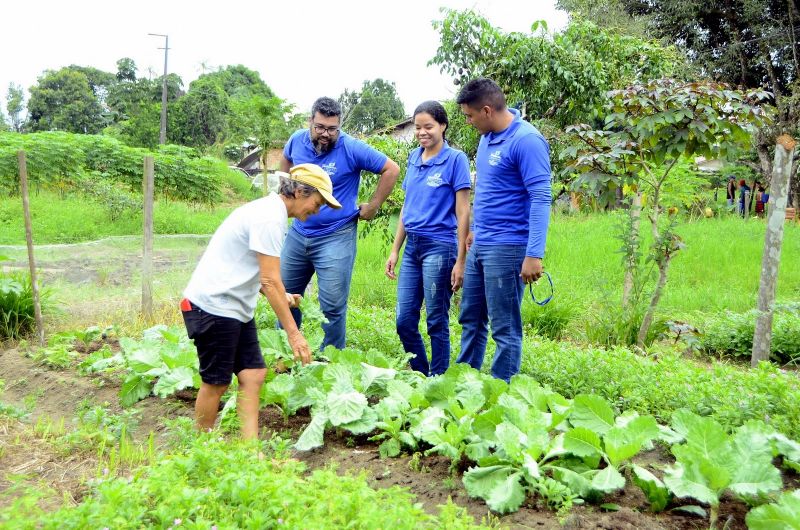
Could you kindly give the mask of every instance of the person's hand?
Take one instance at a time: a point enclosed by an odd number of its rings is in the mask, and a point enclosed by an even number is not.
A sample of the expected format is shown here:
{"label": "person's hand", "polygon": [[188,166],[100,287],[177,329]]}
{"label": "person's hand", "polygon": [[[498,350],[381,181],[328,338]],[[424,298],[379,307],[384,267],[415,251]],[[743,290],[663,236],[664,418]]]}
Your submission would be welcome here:
{"label": "person's hand", "polygon": [[451,275],[451,286],[453,293],[459,290],[463,284],[464,273],[465,269],[465,263],[456,261],[452,270]]}
{"label": "person's hand", "polygon": [[466,240],[466,249],[468,252],[470,248],[473,244],[474,240],[474,233],[470,231],[467,235]]}
{"label": "person's hand", "polygon": [[309,363],[311,360],[311,352],[307,342],[302,333],[298,330],[288,336],[288,341],[293,352],[295,361],[300,360],[304,365]]}
{"label": "person's hand", "polygon": [[540,258],[526,256],[523,262],[522,269],[520,275],[522,281],[526,284],[532,283],[538,280],[543,274],[543,266]]}
{"label": "person's hand", "polygon": [[302,300],[302,296],[298,294],[294,294],[286,293],[287,302],[290,308],[299,308],[300,304]]}
{"label": "person's hand", "polygon": [[398,253],[393,251],[392,251],[385,265],[385,274],[389,279],[394,280],[397,278],[396,270],[395,269],[398,259]]}
{"label": "person's hand", "polygon": [[360,214],[359,212],[359,219],[367,221],[372,220],[376,215],[378,211],[379,206],[374,206],[369,203],[363,203],[359,205]]}

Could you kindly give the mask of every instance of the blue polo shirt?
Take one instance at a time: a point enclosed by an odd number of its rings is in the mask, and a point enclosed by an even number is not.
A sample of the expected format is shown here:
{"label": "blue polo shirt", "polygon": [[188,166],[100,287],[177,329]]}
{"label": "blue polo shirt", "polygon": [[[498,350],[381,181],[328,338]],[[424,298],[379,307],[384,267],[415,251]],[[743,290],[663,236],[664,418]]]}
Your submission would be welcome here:
{"label": "blue polo shirt", "polygon": [[551,202],[549,144],[535,127],[522,119],[517,109],[509,109],[514,115],[514,119],[504,131],[490,132],[481,136],[476,157],[477,172],[473,213],[474,245],[526,245],[526,256],[542,258],[544,254]]}
{"label": "blue polo shirt", "polygon": [[301,129],[292,134],[284,148],[284,156],[294,165],[305,163],[317,164],[328,173],[332,181],[334,197],[342,204],[342,209],[333,209],[324,204],[317,215],[310,216],[306,221],[294,220],[291,227],[305,237],[317,237],[327,235],[334,232],[358,216],[359,210],[357,203],[361,170],[379,174],[389,157],[361,141],[341,131],[333,149],[318,156],[311,141],[309,129]]}
{"label": "blue polo shirt", "polygon": [[449,147],[445,141],[444,145],[437,155],[426,161],[422,160],[423,147],[415,149],[409,156],[406,174],[402,187],[406,193],[403,208],[403,224],[407,232],[421,235],[443,242],[457,242],[457,222],[455,206],[455,191],[471,187],[468,159],[463,152]]}

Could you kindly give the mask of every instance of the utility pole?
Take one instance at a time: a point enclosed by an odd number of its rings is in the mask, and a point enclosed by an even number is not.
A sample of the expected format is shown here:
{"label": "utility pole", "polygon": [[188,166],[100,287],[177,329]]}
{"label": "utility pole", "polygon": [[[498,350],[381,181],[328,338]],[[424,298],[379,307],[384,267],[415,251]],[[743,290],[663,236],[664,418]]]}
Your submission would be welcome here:
{"label": "utility pole", "polygon": [[166,142],[166,127],[167,105],[167,63],[169,46],[168,45],[168,35],[151,33],[147,34],[151,36],[165,37],[164,56],[164,70],[162,88],[162,99],[161,116],[160,131],[159,144],[164,145]]}

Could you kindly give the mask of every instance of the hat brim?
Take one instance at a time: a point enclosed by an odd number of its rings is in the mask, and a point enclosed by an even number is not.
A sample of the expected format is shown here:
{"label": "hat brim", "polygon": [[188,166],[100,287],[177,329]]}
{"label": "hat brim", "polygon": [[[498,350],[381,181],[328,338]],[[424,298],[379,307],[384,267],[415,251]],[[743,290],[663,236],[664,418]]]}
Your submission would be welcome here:
{"label": "hat brim", "polygon": [[318,188],[316,188],[317,190],[322,196],[328,206],[334,209],[339,209],[343,206],[334,198],[332,194],[328,193],[328,192]]}

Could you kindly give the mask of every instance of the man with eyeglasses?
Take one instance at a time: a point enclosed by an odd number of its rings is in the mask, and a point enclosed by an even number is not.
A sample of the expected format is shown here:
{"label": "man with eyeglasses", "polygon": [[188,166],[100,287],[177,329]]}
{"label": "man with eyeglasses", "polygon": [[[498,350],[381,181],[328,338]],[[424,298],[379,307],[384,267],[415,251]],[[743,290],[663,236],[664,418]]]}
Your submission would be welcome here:
{"label": "man with eyeglasses", "polygon": [[[295,220],[288,234],[281,255],[281,276],[287,291],[293,293],[303,293],[315,272],[317,276],[320,306],[329,323],[323,324],[324,337],[320,350],[330,345],[342,350],[346,345],[346,314],[352,273],[356,252],[357,220],[371,220],[391,192],[400,172],[398,164],[364,142],[341,131],[341,107],[335,100],[323,96],[313,103],[308,129],[297,130],[286,143],[280,163],[280,170],[285,171],[297,164],[312,163],[320,166],[328,173],[333,183],[333,193],[343,206],[340,210],[322,206],[319,214],[304,221]],[[361,170],[380,174],[376,190],[368,203],[357,204]],[[295,308],[292,313],[299,328],[302,321],[302,312]]]}

